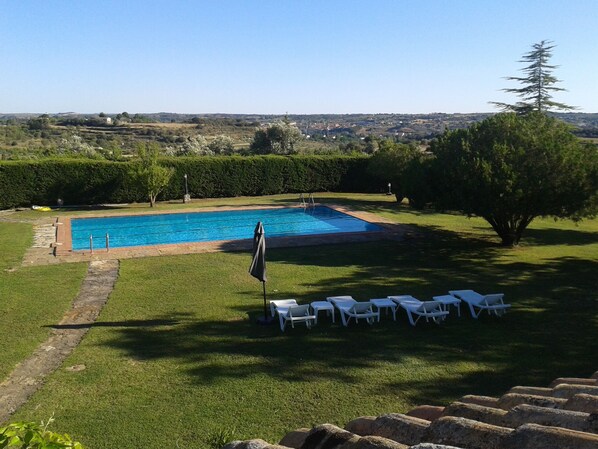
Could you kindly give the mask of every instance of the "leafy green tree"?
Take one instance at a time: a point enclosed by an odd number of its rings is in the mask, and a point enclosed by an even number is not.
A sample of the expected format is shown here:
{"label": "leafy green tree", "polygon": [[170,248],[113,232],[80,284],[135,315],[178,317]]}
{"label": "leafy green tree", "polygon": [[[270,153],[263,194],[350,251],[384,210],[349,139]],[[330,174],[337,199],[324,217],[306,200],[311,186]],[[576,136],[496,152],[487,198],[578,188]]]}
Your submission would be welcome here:
{"label": "leafy green tree", "polygon": [[424,209],[433,203],[434,194],[433,189],[434,182],[431,176],[431,167],[433,160],[430,154],[418,151],[417,155],[408,162],[404,170],[401,180],[405,194],[408,199],[410,206],[416,209]]}
{"label": "leafy green tree", "polygon": [[228,136],[224,135],[218,135],[209,143],[208,147],[210,151],[214,154],[230,155],[234,153],[234,142],[232,138]]}
{"label": "leafy green tree", "polygon": [[138,147],[138,152],[139,162],[130,174],[133,180],[139,184],[148,195],[151,207],[154,207],[158,194],[168,185],[175,169],[161,166],[158,161],[158,157],[160,153],[160,149],[158,145],[154,143],[141,143]]}
{"label": "leafy green tree", "polygon": [[105,159],[113,161],[121,161],[123,158],[123,151],[121,146],[117,143],[113,141],[109,141],[104,145],[100,151]]}
{"label": "leafy green tree", "polygon": [[169,146],[168,154],[179,156],[192,156],[209,155],[213,154],[208,146],[207,140],[202,134],[193,135],[181,138],[181,144],[173,148]]}
{"label": "leafy green tree", "polygon": [[406,197],[409,187],[404,178],[405,171],[412,160],[419,158],[420,152],[415,145],[400,144],[389,140],[382,140],[376,144],[379,150],[372,156],[368,165],[368,169],[369,173],[378,178],[384,186],[390,181],[396,198],[399,203]]}
{"label": "leafy green tree", "polygon": [[286,117],[285,120],[279,121],[264,129],[258,129],[255,133],[254,138],[250,146],[250,152],[257,154],[293,154],[297,152],[295,145],[301,138],[301,132],[296,126],[291,124]]}
{"label": "leafy green tree", "polygon": [[49,117],[47,114],[43,114],[36,118],[29,119],[27,122],[27,125],[30,130],[45,130],[50,128],[50,124],[51,122]]}
{"label": "leafy green tree", "polygon": [[380,141],[375,136],[369,135],[364,140],[365,145],[364,152],[368,154],[373,154],[377,152],[380,148]]}
{"label": "leafy green tree", "polygon": [[58,145],[57,150],[58,154],[69,156],[84,157],[92,159],[97,158],[101,156],[94,147],[88,143],[80,136],[74,134],[67,137],[62,138]]}
{"label": "leafy green tree", "polygon": [[339,151],[342,153],[351,154],[360,153],[364,153],[365,151],[365,145],[360,141],[350,141],[346,143],[340,143],[339,146]]}
{"label": "leafy green tree", "polygon": [[569,127],[562,122],[537,112],[524,115],[506,113],[498,114],[468,128],[446,132],[432,143],[431,150],[435,157],[432,165],[430,178],[434,180],[435,206],[439,209],[458,210],[469,216],[477,215],[484,218],[501,238],[504,245],[512,246],[518,244],[526,228],[536,217],[547,216],[576,219],[594,214],[598,189],[598,152],[595,146],[585,145],[571,133]]}
{"label": "leafy green tree", "polygon": [[[131,122],[134,123],[151,123],[152,121],[150,118],[141,114],[136,114],[131,118]],[[125,113],[123,113],[123,117]]]}
{"label": "leafy green tree", "polygon": [[131,120],[129,113],[125,111],[125,112],[120,113],[115,116],[115,120],[120,123],[129,123]]}
{"label": "leafy green tree", "polygon": [[523,86],[519,88],[506,88],[501,90],[515,94],[522,99],[515,104],[511,104],[496,102],[490,102],[506,111],[526,114],[533,111],[542,112],[546,112],[550,110],[572,110],[576,107],[553,101],[551,92],[564,91],[566,90],[554,85],[561,81],[552,75],[552,71],[559,66],[550,65],[549,61],[552,56],[552,50],[555,46],[549,41],[544,40],[539,43],[533,44],[530,52],[525,54],[519,62],[525,63],[529,65],[520,70],[524,73],[524,77],[507,77],[506,79],[520,83]]}

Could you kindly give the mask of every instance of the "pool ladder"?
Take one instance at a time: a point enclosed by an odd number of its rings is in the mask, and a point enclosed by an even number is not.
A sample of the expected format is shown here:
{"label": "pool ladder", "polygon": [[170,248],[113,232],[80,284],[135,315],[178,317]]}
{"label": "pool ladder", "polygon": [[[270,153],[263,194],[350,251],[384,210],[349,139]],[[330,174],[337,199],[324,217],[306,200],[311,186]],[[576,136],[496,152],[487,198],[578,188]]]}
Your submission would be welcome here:
{"label": "pool ladder", "polygon": [[315,203],[313,193],[309,193],[309,195],[307,199],[305,198],[305,194],[301,193],[299,198],[300,204],[301,206],[305,208],[310,207],[315,207]]}
{"label": "pool ladder", "polygon": [[[106,252],[109,252],[110,248],[109,238],[109,234],[107,233],[106,232],[105,240],[105,244]],[[94,235],[90,234],[89,241],[90,252],[92,255],[94,251],[93,242],[93,236]]]}

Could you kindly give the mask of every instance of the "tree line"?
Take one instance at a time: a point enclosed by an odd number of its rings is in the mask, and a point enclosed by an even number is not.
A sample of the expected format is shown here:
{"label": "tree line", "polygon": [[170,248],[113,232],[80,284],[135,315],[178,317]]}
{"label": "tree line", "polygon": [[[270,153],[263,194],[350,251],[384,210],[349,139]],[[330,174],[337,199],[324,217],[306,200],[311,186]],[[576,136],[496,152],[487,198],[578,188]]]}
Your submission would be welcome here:
{"label": "tree line", "polygon": [[540,41],[521,60],[527,64],[522,70],[526,76],[506,78],[520,83],[522,87],[503,89],[518,96],[520,100],[513,104],[495,103],[504,111],[466,129],[449,130],[433,141],[426,152],[417,151],[416,147],[403,145],[385,145],[372,158],[370,169],[379,176],[385,176],[395,185],[397,200],[401,201],[405,195],[412,205],[420,208],[429,207],[442,211],[458,211],[468,216],[478,216],[484,218],[507,246],[518,245],[526,229],[535,218],[548,216],[577,219],[596,215],[598,207],[598,148],[577,138],[565,123],[549,115],[552,110],[572,110],[572,106],[553,100],[552,93],[565,90],[555,85],[560,81],[551,73],[556,66],[548,64],[554,47],[549,41]]}

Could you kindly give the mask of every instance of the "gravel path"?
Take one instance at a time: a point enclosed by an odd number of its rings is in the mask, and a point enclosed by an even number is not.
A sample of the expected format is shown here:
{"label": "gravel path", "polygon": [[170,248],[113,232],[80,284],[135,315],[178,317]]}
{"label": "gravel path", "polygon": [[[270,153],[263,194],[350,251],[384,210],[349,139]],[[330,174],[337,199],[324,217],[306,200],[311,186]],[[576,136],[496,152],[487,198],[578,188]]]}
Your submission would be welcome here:
{"label": "gravel path", "polygon": [[87,274],[80,291],[73,303],[71,308],[53,329],[48,339],[36,349],[32,356],[18,364],[5,380],[0,385],[0,424],[7,422],[11,415],[21,406],[42,386],[47,376],[60,367],[63,362],[78,344],[97,318],[101,310],[107,301],[118,276],[119,260],[90,261]]}

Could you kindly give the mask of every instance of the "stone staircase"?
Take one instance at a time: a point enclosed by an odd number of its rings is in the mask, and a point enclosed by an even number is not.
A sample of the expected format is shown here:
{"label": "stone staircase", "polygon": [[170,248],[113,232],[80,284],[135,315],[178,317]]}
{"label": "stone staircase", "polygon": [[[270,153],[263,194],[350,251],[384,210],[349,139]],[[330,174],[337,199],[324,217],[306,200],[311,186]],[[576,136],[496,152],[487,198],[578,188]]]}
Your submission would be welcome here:
{"label": "stone staircase", "polygon": [[222,449],[456,449],[598,449],[598,370],[589,378],[557,378],[547,388],[515,386],[500,398],[471,395],[465,396],[445,407],[425,406],[417,407],[405,414],[390,414],[379,416],[362,416],[346,424],[345,429],[329,424],[324,424],[311,429],[299,429],[286,434],[278,444],[271,444],[263,440],[233,441]]}

